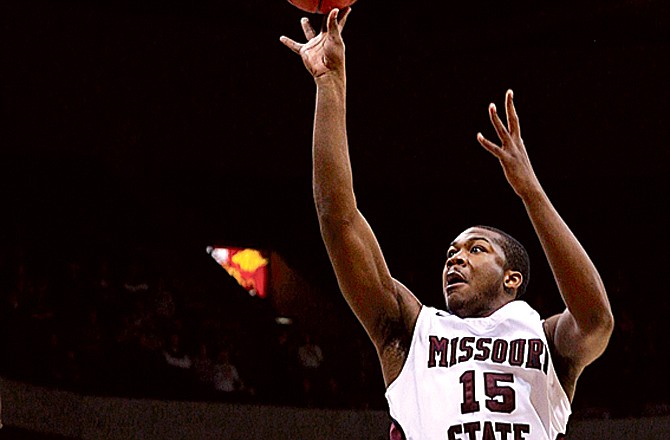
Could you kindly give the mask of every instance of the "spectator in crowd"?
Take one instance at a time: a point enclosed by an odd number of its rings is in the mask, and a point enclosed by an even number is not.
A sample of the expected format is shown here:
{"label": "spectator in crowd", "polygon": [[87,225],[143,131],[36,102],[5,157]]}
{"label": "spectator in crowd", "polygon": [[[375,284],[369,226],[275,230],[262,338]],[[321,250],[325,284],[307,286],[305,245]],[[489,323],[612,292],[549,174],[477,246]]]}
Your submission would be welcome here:
{"label": "spectator in crowd", "polygon": [[322,367],[324,360],[323,352],[320,346],[314,342],[311,334],[305,333],[303,337],[303,342],[298,348],[297,352],[302,374],[302,391],[304,402],[307,406],[312,406],[320,403],[320,399],[323,393],[322,386],[323,386]]}
{"label": "spectator in crowd", "polygon": [[132,299],[136,298],[146,300],[148,296],[150,288],[149,276],[147,275],[147,271],[137,257],[130,262],[121,282],[122,288],[127,297]]}
{"label": "spectator in crowd", "polygon": [[214,367],[214,388],[219,394],[219,396],[225,399],[240,398],[245,391],[245,387],[238,370],[236,366],[232,361],[230,351],[227,347],[222,347],[218,353],[216,363]]}
{"label": "spectator in crowd", "polygon": [[184,343],[182,337],[179,333],[170,333],[166,344],[162,351],[166,368],[165,384],[168,389],[166,391],[171,394],[173,392],[178,396],[182,396],[186,394],[190,384],[191,370],[193,363],[188,353]]}
{"label": "spectator in crowd", "polygon": [[193,364],[192,368],[195,385],[195,392],[197,395],[207,399],[213,395],[215,379],[215,365],[214,361],[210,355],[209,347],[207,343],[201,340],[198,344],[197,353],[193,360]]}
{"label": "spectator in crowd", "polygon": [[272,347],[274,351],[272,358],[273,362],[272,373],[272,380],[268,383],[270,399],[273,402],[279,404],[297,404],[296,398],[302,385],[298,383],[297,377],[299,373],[297,356],[295,344],[288,328],[283,326],[278,329],[277,337]]}
{"label": "spectator in crowd", "polygon": [[177,310],[175,300],[173,295],[167,287],[167,283],[164,278],[160,278],[158,282],[155,296],[153,300],[156,318],[164,325],[171,322],[175,317]]}

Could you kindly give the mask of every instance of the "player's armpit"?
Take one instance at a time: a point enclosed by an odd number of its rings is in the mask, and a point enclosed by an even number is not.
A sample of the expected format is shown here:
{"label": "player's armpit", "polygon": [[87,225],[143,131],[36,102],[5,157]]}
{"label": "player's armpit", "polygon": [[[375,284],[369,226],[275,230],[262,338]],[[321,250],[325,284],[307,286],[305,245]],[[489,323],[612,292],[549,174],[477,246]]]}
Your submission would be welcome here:
{"label": "player's armpit", "polygon": [[397,319],[386,321],[383,332],[384,337],[381,345],[377,347],[383,375],[384,381],[387,387],[396,379],[401,372],[407,358],[418,317],[422,306],[408,288],[398,281],[394,280],[396,287],[396,295],[401,313]]}
{"label": "player's armpit", "polygon": [[572,314],[567,308],[566,310],[545,320],[544,326],[548,341],[554,357],[554,364],[563,386],[571,399],[577,378],[584,368],[598,358],[604,351],[608,344],[611,334],[611,323],[606,319],[601,319],[602,323],[594,316],[595,323],[586,331],[580,327]]}

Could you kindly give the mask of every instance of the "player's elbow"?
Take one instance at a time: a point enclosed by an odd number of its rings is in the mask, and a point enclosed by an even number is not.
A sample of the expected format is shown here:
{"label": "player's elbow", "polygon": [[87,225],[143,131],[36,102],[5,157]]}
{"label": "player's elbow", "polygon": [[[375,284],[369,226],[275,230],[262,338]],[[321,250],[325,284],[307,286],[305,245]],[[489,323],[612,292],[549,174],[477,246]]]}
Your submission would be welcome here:
{"label": "player's elbow", "polygon": [[586,327],[588,332],[599,337],[601,339],[609,341],[614,329],[614,317],[608,302],[599,307],[594,307],[589,314]]}
{"label": "player's elbow", "polygon": [[592,325],[585,339],[589,341],[590,349],[593,354],[588,363],[589,363],[602,355],[609,344],[614,328],[614,318],[610,310],[605,310],[592,316]]}
{"label": "player's elbow", "polygon": [[609,306],[606,311],[602,315],[600,319],[600,323],[601,327],[605,333],[609,336],[613,333],[614,327],[614,317],[612,312]]}
{"label": "player's elbow", "polygon": [[608,338],[612,334],[614,327],[614,318],[605,287],[602,285],[598,296],[601,300],[601,305],[598,307],[596,307],[597,313],[596,322],[598,326],[602,331],[608,335]]}
{"label": "player's elbow", "polygon": [[568,307],[574,320],[574,329],[584,337],[589,339],[594,338],[600,340],[608,341],[614,329],[614,318],[604,290],[601,295],[585,296],[586,301],[579,304],[573,304],[573,307]]}
{"label": "player's elbow", "polygon": [[582,317],[580,325],[584,331],[609,337],[612,333],[614,328],[614,318],[608,297],[606,289],[599,277],[591,288],[584,291],[583,293],[585,301],[581,309],[582,313]]}
{"label": "player's elbow", "polygon": [[594,306],[588,314],[583,315],[578,320],[575,316],[577,326],[575,328],[579,334],[578,338],[573,341],[579,341],[572,346],[569,350],[573,350],[574,359],[578,359],[577,363],[583,366],[588,365],[603,354],[609,344],[613,332],[614,324],[614,318],[609,307],[601,309]]}

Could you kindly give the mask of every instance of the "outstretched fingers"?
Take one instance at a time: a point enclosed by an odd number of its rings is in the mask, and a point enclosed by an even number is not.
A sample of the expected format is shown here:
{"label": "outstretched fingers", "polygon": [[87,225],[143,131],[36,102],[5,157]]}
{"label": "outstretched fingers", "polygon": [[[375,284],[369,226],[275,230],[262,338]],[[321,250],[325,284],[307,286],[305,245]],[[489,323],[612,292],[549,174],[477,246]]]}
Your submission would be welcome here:
{"label": "outstretched fingers", "polygon": [[332,35],[337,35],[340,31],[338,24],[337,19],[339,13],[339,9],[333,8],[329,13],[326,19],[327,26],[326,27],[327,32]]}
{"label": "outstretched fingers", "polygon": [[334,35],[339,35],[343,30],[346,23],[348,17],[351,11],[351,7],[347,7],[341,10],[336,8],[331,10],[326,18],[326,30],[329,34]]}
{"label": "outstretched fingers", "polygon": [[[324,19],[320,31],[322,32],[326,32],[332,36],[339,36],[341,33],[346,23],[348,17],[351,11],[351,7],[347,7],[340,10],[336,8],[330,11],[328,15]],[[308,42],[317,37],[317,33],[311,24],[308,18],[304,17],[301,20],[301,26],[304,34]],[[299,43],[285,36],[280,36],[280,42],[282,43],[294,52],[299,54],[304,44]]]}
{"label": "outstretched fingers", "polygon": [[490,119],[495,129],[500,141],[499,145],[487,139],[480,133],[477,134],[477,140],[485,149],[501,160],[506,159],[510,154],[514,156],[514,152],[524,148],[523,143],[520,137],[520,125],[518,116],[513,101],[513,92],[510,88],[506,93],[505,102],[505,106],[507,118],[507,125],[505,125],[498,115],[497,109],[494,103],[490,104],[488,109]]}
{"label": "outstretched fingers", "polygon": [[300,54],[300,51],[303,46],[303,44],[298,43],[295,41],[285,36],[281,36],[280,38],[280,42],[297,54]]}
{"label": "outstretched fingers", "polygon": [[[308,18],[304,17],[300,21],[302,29],[307,41],[309,41],[316,37],[317,35]],[[299,43],[294,40],[289,38],[285,36],[280,36],[280,42],[282,43],[294,52],[299,54],[304,44]]]}
{"label": "outstretched fingers", "polygon": [[496,144],[490,141],[484,137],[481,133],[477,133],[477,139],[480,144],[488,151],[496,157],[500,158],[503,150]]}
{"label": "outstretched fingers", "polygon": [[339,20],[340,32],[344,29],[347,19],[351,11],[351,7],[346,7],[339,12],[341,16]]}
{"label": "outstretched fingers", "polygon": [[301,20],[301,24],[304,34],[308,41],[316,37],[316,33],[311,24],[308,18],[304,17]]}
{"label": "outstretched fingers", "polygon": [[509,133],[500,118],[497,112],[496,106],[492,102],[489,106],[489,116],[492,123],[501,141],[505,144],[505,140],[509,138]]}
{"label": "outstretched fingers", "polygon": [[513,136],[520,136],[520,128],[519,119],[517,114],[515,108],[513,100],[513,92],[511,89],[506,92],[506,108],[507,118],[509,129],[509,133]]}

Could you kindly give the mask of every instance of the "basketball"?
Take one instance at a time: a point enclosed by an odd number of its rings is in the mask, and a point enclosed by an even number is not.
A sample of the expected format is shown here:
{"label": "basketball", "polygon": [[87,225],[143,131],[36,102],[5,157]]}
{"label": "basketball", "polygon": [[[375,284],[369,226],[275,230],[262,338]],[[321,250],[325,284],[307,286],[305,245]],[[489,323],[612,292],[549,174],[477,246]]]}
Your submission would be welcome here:
{"label": "basketball", "polygon": [[335,8],[341,9],[353,4],[357,0],[287,0],[292,4],[302,10],[311,13],[326,14]]}

